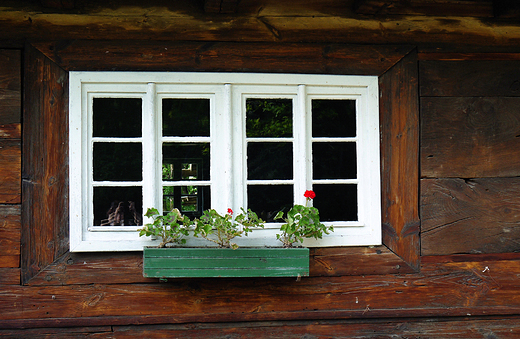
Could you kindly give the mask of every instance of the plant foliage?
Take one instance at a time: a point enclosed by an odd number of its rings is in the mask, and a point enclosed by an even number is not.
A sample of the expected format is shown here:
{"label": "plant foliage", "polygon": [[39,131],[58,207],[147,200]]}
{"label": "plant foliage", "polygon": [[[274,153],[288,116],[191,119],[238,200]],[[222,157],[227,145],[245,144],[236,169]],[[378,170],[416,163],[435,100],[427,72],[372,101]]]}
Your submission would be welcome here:
{"label": "plant foliage", "polygon": [[166,247],[167,244],[174,243],[182,244],[186,243],[185,236],[188,236],[190,228],[194,223],[187,216],[183,216],[177,208],[164,215],[160,214],[158,210],[154,208],[148,208],[145,216],[153,219],[154,222],[146,224],[143,229],[139,229],[139,236],[148,236],[161,238],[162,240],[159,247]]}

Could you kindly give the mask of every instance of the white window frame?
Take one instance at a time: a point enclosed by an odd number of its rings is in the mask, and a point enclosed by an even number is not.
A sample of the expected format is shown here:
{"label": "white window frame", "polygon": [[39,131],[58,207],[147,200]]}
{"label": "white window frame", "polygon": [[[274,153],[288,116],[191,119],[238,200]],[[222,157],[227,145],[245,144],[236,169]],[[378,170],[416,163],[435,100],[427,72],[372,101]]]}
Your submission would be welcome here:
{"label": "white window frame", "polygon": [[[92,161],[91,150],[93,145],[91,115],[93,97],[124,97],[143,98],[143,137],[130,139],[135,142],[143,142],[143,178],[139,186],[143,186],[143,213],[149,207],[162,208],[161,154],[163,141],[174,140],[160,135],[162,98],[210,98],[210,137],[188,137],[195,141],[210,141],[210,180],[200,183],[211,186],[211,207],[224,214],[230,206],[235,211],[247,205],[246,185],[255,183],[246,179],[245,98],[252,97],[293,98],[293,104],[293,152],[293,166],[294,204],[305,204],[304,191],[319,183],[356,183],[358,188],[358,221],[332,222],[336,231],[319,240],[305,240],[304,246],[313,247],[381,245],[381,205],[378,79],[373,76],[314,75],[280,74],[229,73],[112,72],[70,72],[69,128],[70,248],[71,252],[104,251],[139,251],[145,246],[155,246],[159,241],[139,236],[136,230],[143,226],[93,226],[92,198],[93,186],[99,184],[92,181]],[[348,139],[357,144],[357,179],[313,180],[311,143],[321,138],[311,138],[311,101],[315,98],[356,100],[357,128],[356,136]],[[264,230],[256,230],[246,237],[235,239],[239,246],[282,246],[275,236],[281,223],[269,223]],[[205,240],[189,238],[187,246],[211,246]],[[104,185],[120,185],[122,183],[100,183]]]}

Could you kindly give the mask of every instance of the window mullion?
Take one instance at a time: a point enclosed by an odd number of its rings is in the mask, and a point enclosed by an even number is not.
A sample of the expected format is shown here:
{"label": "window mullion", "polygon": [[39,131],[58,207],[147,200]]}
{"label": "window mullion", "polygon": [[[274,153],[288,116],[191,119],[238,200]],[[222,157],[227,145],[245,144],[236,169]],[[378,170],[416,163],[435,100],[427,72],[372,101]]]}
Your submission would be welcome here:
{"label": "window mullion", "polygon": [[294,176],[294,204],[305,204],[305,199],[303,195],[304,191],[311,187],[310,167],[311,163],[309,147],[309,141],[310,135],[307,127],[308,123],[307,119],[308,113],[306,89],[306,85],[298,85],[296,102],[294,106],[293,118],[294,124],[293,134],[294,138],[293,145],[294,156],[293,160]]}
{"label": "window mullion", "polygon": [[148,83],[147,90],[143,103],[142,124],[143,175],[142,185],[143,199],[143,213],[147,208],[152,207],[162,206],[159,195],[162,194],[159,171],[160,169],[160,137],[161,133],[160,122],[160,112],[155,112],[159,108],[156,103],[156,87],[155,83]]}

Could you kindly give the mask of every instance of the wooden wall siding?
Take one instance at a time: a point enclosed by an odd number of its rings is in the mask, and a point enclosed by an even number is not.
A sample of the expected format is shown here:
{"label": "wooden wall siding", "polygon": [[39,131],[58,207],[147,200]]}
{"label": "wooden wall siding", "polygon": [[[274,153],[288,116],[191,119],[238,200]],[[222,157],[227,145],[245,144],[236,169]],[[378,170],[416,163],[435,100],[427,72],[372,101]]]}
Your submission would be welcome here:
{"label": "wooden wall siding", "polygon": [[422,246],[421,251],[422,255],[435,255],[461,253],[484,253],[520,251],[520,202],[518,193],[520,189],[520,113],[518,109],[520,102],[520,61],[516,60],[519,54],[511,54],[500,60],[504,56],[489,54],[482,60],[475,60],[479,55],[453,56],[456,60],[449,60],[441,54],[434,60],[420,60],[421,128],[421,194]]}
{"label": "wooden wall siding", "polygon": [[421,0],[410,0],[406,1],[398,0],[355,0],[354,5],[356,13],[368,15],[417,15],[440,16],[461,16],[484,17],[493,17],[493,0],[464,0],[460,1],[446,0],[427,1]]}
{"label": "wooden wall siding", "polygon": [[520,97],[471,97],[467,96],[446,97],[422,97],[421,102],[421,173],[423,177],[433,178],[452,177],[466,178],[489,177],[511,177],[520,176],[520,109]]}
{"label": "wooden wall siding", "polygon": [[445,178],[447,179],[426,179],[421,181],[422,229],[423,240],[422,249],[422,255],[462,253],[520,252],[520,178],[483,178],[463,180],[464,179]]}
{"label": "wooden wall siding", "polygon": [[21,339],[34,339],[54,337],[79,338],[150,338],[197,339],[201,338],[240,339],[274,338],[293,339],[309,338],[362,339],[405,338],[442,338],[465,339],[472,338],[499,339],[517,339],[520,335],[520,331],[517,326],[520,318],[515,316],[505,319],[490,317],[477,318],[469,316],[460,318],[437,318],[415,319],[411,318],[396,320],[383,319],[378,320],[295,321],[230,323],[220,324],[207,324],[201,323],[177,325],[151,325],[56,328],[16,330],[0,330],[0,336]]}
{"label": "wooden wall siding", "polygon": [[494,315],[511,316],[518,315],[520,311],[520,255],[501,255],[465,258],[460,256],[442,257],[424,257],[421,272],[416,274],[328,277],[311,277],[297,281],[291,278],[265,279],[182,279],[161,283],[125,284],[111,284],[109,280],[102,284],[50,286],[3,286],[3,296],[0,300],[1,319],[0,328],[22,328],[122,325],[139,324],[171,324],[175,323],[304,320],[335,320],[344,319],[375,318],[469,316],[474,317]]}
{"label": "wooden wall siding", "polygon": [[23,133],[24,137],[23,150],[23,182],[22,221],[26,227],[22,227],[22,279],[25,282],[68,250],[68,124],[66,123],[68,115],[68,73],[62,70],[55,64],[29,45],[27,45],[25,57],[25,93]]}
{"label": "wooden wall siding", "polygon": [[[12,50],[0,49],[0,126],[5,125],[16,124],[21,122],[21,54],[20,50]],[[2,137],[2,133],[0,131],[0,137]]]}
{"label": "wooden wall siding", "polygon": [[316,42],[395,44],[438,44],[490,46],[490,50],[502,47],[517,46],[520,38],[520,28],[514,23],[489,17],[491,13],[488,1],[458,1],[447,6],[448,1],[424,1],[426,9],[415,6],[419,1],[398,1],[406,4],[407,15],[386,13],[374,20],[362,13],[355,13],[352,1],[325,0],[317,2],[313,0],[283,1],[272,0],[250,1],[239,1],[236,13],[228,14],[209,14],[204,12],[202,1],[167,1],[151,0],[140,6],[137,2],[133,7],[125,1],[97,2],[76,1],[74,10],[43,8],[37,1],[25,0],[4,0],[8,3],[1,9],[0,40],[19,43],[21,47],[24,40],[40,41],[58,39],[105,39],[183,41],[253,41]]}

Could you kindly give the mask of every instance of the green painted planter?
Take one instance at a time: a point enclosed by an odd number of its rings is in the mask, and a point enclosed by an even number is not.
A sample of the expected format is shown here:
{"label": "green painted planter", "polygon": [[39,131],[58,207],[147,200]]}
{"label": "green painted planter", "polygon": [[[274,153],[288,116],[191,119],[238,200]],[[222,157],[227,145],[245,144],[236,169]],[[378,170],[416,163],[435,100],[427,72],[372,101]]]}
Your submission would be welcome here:
{"label": "green painted planter", "polygon": [[227,248],[160,248],[144,247],[143,252],[143,276],[160,278],[185,277],[296,277],[309,275],[309,248],[239,248],[235,250]]}

